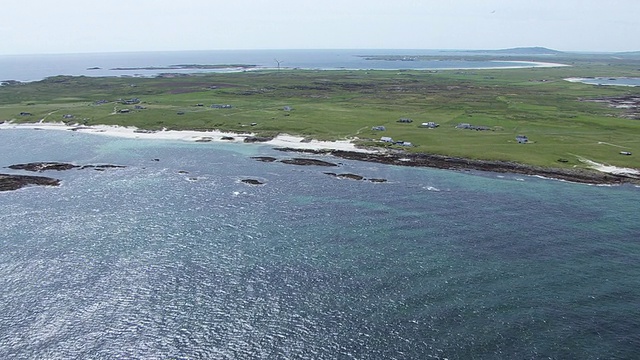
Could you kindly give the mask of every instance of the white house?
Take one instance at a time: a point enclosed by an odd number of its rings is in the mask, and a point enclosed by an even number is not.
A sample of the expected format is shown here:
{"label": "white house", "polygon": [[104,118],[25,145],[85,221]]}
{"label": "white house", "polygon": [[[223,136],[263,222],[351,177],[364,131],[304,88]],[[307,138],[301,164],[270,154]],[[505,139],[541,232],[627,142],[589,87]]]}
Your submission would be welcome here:
{"label": "white house", "polygon": [[439,126],[440,125],[434,122],[426,122],[421,124],[421,127],[428,128],[435,128]]}

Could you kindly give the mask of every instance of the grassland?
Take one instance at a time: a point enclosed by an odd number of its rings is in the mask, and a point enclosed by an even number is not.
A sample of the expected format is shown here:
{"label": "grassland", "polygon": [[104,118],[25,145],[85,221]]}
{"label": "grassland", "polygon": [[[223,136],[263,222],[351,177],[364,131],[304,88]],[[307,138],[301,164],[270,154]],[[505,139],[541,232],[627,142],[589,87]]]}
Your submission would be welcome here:
{"label": "grassland", "polygon": [[[623,62],[587,61],[583,59],[569,67],[491,70],[437,71],[318,71],[296,70],[262,71],[184,76],[172,78],[97,78],[58,76],[35,82],[0,86],[0,121],[35,122],[42,119],[53,122],[65,121],[87,125],[100,124],[134,126],[145,129],[214,129],[270,135],[286,133],[306,136],[324,140],[354,138],[366,146],[388,146],[377,141],[383,136],[413,143],[413,147],[392,146],[411,152],[457,156],[473,159],[502,160],[547,167],[585,167],[580,158],[622,167],[640,168],[640,121],[628,118],[629,109],[612,108],[605,103],[590,102],[582,100],[607,97],[640,96],[640,88],[589,85],[564,81],[568,77],[587,77],[640,76],[640,62]],[[455,127],[460,123],[489,127],[487,131],[462,130]],[[421,123],[431,121],[441,125],[435,129],[420,128]],[[118,100],[140,98],[139,108]],[[517,144],[515,135],[526,135],[531,143]],[[230,104],[232,108],[212,109],[211,104]],[[397,123],[399,118],[412,118],[413,123]],[[373,126],[384,126],[386,131],[373,131]],[[632,152],[631,156],[620,155],[620,151]],[[66,114],[73,115],[72,119],[62,118]]]}

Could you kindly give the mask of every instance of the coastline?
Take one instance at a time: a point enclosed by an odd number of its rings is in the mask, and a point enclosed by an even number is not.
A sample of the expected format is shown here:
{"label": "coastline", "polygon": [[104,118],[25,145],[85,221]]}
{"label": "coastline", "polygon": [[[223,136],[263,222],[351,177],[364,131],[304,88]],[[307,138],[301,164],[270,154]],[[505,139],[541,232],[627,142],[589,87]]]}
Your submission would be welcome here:
{"label": "coastline", "polygon": [[17,123],[5,122],[0,125],[0,130],[7,129],[14,129],[66,131],[132,139],[161,140],[172,140],[194,142],[212,142],[245,143],[257,142],[276,147],[285,147],[310,150],[336,150],[367,153],[374,152],[374,150],[358,148],[355,144],[348,140],[327,141],[313,140],[307,140],[303,137],[284,134],[280,134],[273,138],[255,140],[257,135],[253,133],[236,133],[213,130],[209,131],[177,130],[146,131],[133,127],[127,127],[115,125],[101,125],[83,126],[78,124],[70,125],[59,122]]}
{"label": "coastline", "polygon": [[511,162],[501,161],[480,160],[431,154],[398,152],[389,152],[367,153],[336,150],[306,150],[287,148],[275,148],[280,151],[330,155],[345,159],[372,162],[393,165],[417,167],[425,167],[461,171],[482,171],[486,172],[519,174],[577,183],[600,185],[619,185],[627,183],[640,185],[640,170],[607,166],[590,161],[593,170],[578,169],[548,168]]}
{"label": "coastline", "polygon": [[252,133],[233,133],[214,130],[210,131],[176,130],[149,131],[131,127],[103,125],[87,126],[40,122],[19,124],[10,122],[0,123],[0,131],[11,129],[69,131],[107,136],[133,139],[186,141],[195,143],[204,142],[258,143],[271,146],[277,150],[289,152],[297,152],[316,155],[331,155],[339,158],[401,166],[424,167],[462,171],[472,170],[499,173],[513,173],[588,184],[640,184],[640,169],[624,168],[601,164],[588,159],[580,158],[579,160],[588,165],[590,169],[549,168],[512,162],[500,161],[480,160],[422,153],[410,153],[398,150],[392,151],[357,147],[351,140],[323,141],[285,134],[280,134],[272,138],[260,138]]}

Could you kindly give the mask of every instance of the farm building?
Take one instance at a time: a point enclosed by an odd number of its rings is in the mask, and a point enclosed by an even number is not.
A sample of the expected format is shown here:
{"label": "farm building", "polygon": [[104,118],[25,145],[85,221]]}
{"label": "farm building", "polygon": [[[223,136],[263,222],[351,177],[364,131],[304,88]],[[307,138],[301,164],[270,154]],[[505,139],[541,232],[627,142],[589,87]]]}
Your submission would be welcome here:
{"label": "farm building", "polygon": [[440,125],[434,122],[426,122],[421,124],[421,127],[426,128],[435,128],[439,126]]}

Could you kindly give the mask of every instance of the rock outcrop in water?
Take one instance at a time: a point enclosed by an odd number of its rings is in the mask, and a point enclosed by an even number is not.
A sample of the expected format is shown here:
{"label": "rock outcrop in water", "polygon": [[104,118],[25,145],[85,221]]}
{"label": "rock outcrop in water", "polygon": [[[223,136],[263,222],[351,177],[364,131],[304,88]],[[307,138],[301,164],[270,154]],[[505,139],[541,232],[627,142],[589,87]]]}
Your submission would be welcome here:
{"label": "rock outcrop in water", "polygon": [[52,162],[35,162],[33,163],[17,164],[8,166],[7,168],[15,170],[22,170],[34,172],[41,172],[53,170],[54,171],[61,171],[68,170],[76,168],[83,169],[87,169],[89,168],[97,170],[102,170],[112,168],[124,168],[125,166],[107,164],[101,165],[87,165],[81,166],[68,163]]}
{"label": "rock outcrop in water", "polygon": [[60,184],[60,180],[52,178],[39,176],[18,175],[6,174],[0,174],[0,191],[10,191],[19,189],[23,187],[32,185],[47,186],[57,186]]}
{"label": "rock outcrop in water", "polygon": [[251,185],[263,185],[264,183],[258,180],[254,179],[244,179],[240,181],[242,182]]}
{"label": "rock outcrop in water", "polygon": [[333,176],[339,178],[344,178],[354,180],[363,180],[364,178],[363,176],[355,174],[348,173],[338,174],[330,172],[325,172],[325,174]]}
{"label": "rock outcrop in water", "polygon": [[[6,167],[13,170],[21,170],[33,172],[56,171],[61,171],[73,169],[93,169],[97,171],[103,171],[114,168],[124,168],[125,166],[107,164],[101,165],[87,165],[81,166],[68,163],[52,162],[36,162],[32,163],[17,164]],[[7,191],[16,190],[29,185],[54,186],[60,185],[60,179],[38,176],[10,174],[0,174],[0,191]]]}
{"label": "rock outcrop in water", "polygon": [[35,172],[41,172],[51,170],[59,171],[68,170],[75,168],[79,168],[80,166],[75,165],[67,163],[51,162],[34,162],[36,163],[31,163],[11,165],[6,168],[17,170],[23,170]]}
{"label": "rock outcrop in water", "polygon": [[349,179],[359,181],[363,180],[367,180],[370,182],[376,183],[380,183],[387,182],[387,180],[386,179],[378,178],[370,178],[368,179],[363,176],[355,174],[349,173],[345,173],[339,174],[331,172],[325,172],[324,174],[332,176],[337,178],[344,179]]}
{"label": "rock outcrop in water", "polygon": [[267,156],[254,156],[256,157],[251,157],[252,159],[263,162],[272,162],[276,161],[276,158]]}
{"label": "rock outcrop in water", "polygon": [[299,165],[308,166],[312,165],[317,166],[323,166],[332,167],[339,166],[336,164],[321,160],[306,158],[295,158],[291,159],[286,159],[279,161],[286,164]]}
{"label": "rock outcrop in water", "polygon": [[308,153],[320,155],[330,155],[345,159],[372,162],[385,164],[418,167],[428,167],[453,170],[474,170],[501,173],[511,173],[538,176],[581,183],[596,184],[609,184],[640,183],[640,179],[628,176],[605,173],[582,169],[548,168],[521,164],[512,162],[479,160],[431,154],[399,152],[375,153],[368,153],[337,150],[316,150],[285,148],[275,148],[280,151]]}

